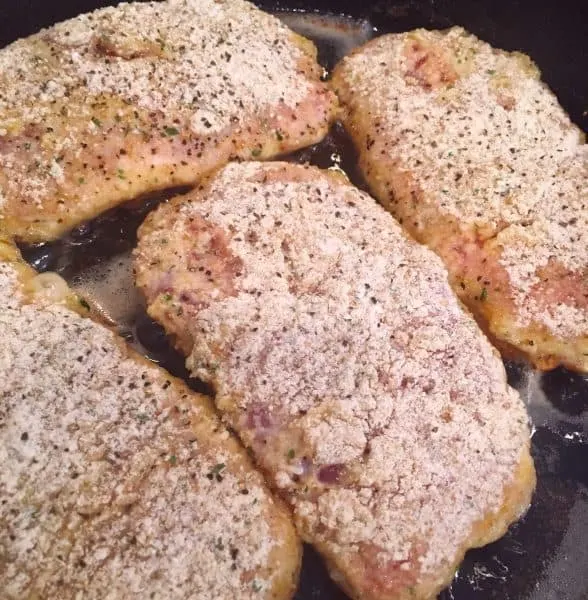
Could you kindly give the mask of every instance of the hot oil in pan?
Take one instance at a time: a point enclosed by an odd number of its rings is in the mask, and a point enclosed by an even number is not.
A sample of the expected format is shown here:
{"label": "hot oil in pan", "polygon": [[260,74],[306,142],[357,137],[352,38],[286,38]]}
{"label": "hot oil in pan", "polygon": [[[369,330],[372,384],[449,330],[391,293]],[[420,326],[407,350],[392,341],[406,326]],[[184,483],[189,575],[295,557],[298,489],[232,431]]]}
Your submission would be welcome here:
{"label": "hot oil in pan", "polygon": [[363,20],[359,21],[338,16],[296,12],[281,12],[277,15],[292,29],[303,36],[313,40],[317,46],[319,63],[328,70],[332,69],[338,61],[357,47],[371,39],[375,34],[375,28],[367,21]]}
{"label": "hot oil in pan", "polygon": [[[527,515],[499,541],[485,548],[469,552],[451,587],[440,596],[444,600],[583,600],[588,598],[588,417],[588,379],[560,369],[542,376],[521,365],[507,364],[511,384],[519,390],[527,403],[533,424],[533,450],[539,481],[533,504]],[[115,210],[76,230],[59,242],[24,249],[25,257],[39,270],[54,270],[62,274],[79,293],[88,297],[132,345],[176,375],[189,379],[181,356],[171,349],[161,328],[149,319],[139,296],[133,286],[130,253],[136,242],[136,230],[146,214],[159,202],[184,189],[150,196]],[[367,22],[332,16],[292,12],[279,14],[288,25],[317,44],[320,61],[328,70],[344,55],[374,35],[374,28]],[[336,126],[322,143],[289,156],[288,160],[312,163],[324,168],[343,169],[355,184],[365,189],[365,184],[357,170],[357,157],[349,140],[340,126]],[[306,548],[300,588],[295,600],[342,600],[346,597],[329,579],[320,560],[311,548]],[[197,382],[189,380],[194,388],[208,391]]]}

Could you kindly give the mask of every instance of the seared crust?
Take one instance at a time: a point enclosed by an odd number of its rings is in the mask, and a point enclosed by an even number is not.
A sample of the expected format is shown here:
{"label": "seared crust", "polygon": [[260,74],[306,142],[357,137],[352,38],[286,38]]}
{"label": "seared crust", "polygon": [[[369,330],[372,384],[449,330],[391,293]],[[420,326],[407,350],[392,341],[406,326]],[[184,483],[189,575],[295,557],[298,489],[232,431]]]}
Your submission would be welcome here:
{"label": "seared crust", "polygon": [[14,246],[0,239],[0,462],[0,588],[4,599],[52,600],[120,598],[139,599],[290,599],[295,590],[302,551],[286,508],[271,496],[243,449],[219,422],[209,401],[133,352],[109,330],[77,314],[66,305],[88,312],[58,277],[37,274],[22,262]]}
{"label": "seared crust", "polygon": [[313,43],[293,33],[277,19],[241,0],[168,0],[164,2],[131,3],[103,9],[63,22],[0,50],[0,217],[7,232],[29,243],[55,239],[74,226],[114,206],[146,192],[174,186],[193,184],[204,174],[234,158],[269,157],[317,142],[326,134],[335,109],[335,97],[321,81]]}
{"label": "seared crust", "polygon": [[588,219],[587,157],[582,134],[571,122],[549,89],[540,81],[538,70],[525,55],[498,51],[457,27],[443,32],[418,30],[410,33],[385,35],[368,43],[340,62],[333,74],[333,84],[344,106],[344,122],[360,151],[360,166],[374,194],[415,238],[438,252],[447,266],[454,289],[503,350],[525,356],[542,370],[562,364],[581,371],[588,370]]}
{"label": "seared crust", "polygon": [[390,215],[367,196],[333,173],[286,163],[245,163],[229,165],[193,192],[158,208],[141,227],[135,258],[136,282],[146,296],[149,314],[162,323],[188,357],[189,370],[215,385],[215,402],[292,507],[299,533],[324,555],[334,578],[352,598],[366,600],[431,599],[449,582],[466,549],[496,540],[528,505],[535,482],[526,413],[517,392],[508,387],[500,358],[452,293],[442,263],[432,252],[407,238]]}

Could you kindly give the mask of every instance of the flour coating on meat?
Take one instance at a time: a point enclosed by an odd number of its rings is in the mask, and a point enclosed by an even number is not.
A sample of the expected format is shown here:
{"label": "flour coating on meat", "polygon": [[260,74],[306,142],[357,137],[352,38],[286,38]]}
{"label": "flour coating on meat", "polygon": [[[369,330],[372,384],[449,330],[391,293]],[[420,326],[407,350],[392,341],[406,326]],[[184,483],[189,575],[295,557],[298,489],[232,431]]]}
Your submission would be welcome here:
{"label": "flour coating on meat", "polygon": [[542,368],[552,368],[562,363],[581,370],[588,369],[588,222],[586,154],[582,133],[571,121],[528,57],[495,49],[457,26],[446,31],[421,30],[378,37],[342,60],[334,71],[333,84],[344,106],[344,120],[359,149],[361,168],[374,194],[393,213],[414,237],[439,252],[450,272],[455,290],[498,340],[507,342],[526,354]]}
{"label": "flour coating on meat", "polygon": [[[429,595],[449,576],[466,547],[497,536],[487,532],[472,542],[472,528],[509,504],[501,519],[510,523],[527,503],[534,483],[528,453],[528,426],[524,407],[516,392],[508,387],[499,357],[453,295],[439,259],[429,250],[407,239],[391,216],[364,193],[326,171],[283,163],[229,165],[199,190],[156,210],[141,228],[135,262],[138,284],[146,295],[150,314],[162,323],[189,355],[187,362],[192,374],[211,381],[216,389],[216,403],[291,504],[302,536],[319,547],[356,598],[387,598],[412,586],[427,585]],[[506,489],[518,490],[507,500]]]}
{"label": "flour coating on meat", "polygon": [[216,599],[291,598],[298,566],[299,550],[285,511],[276,505],[239,446],[213,414],[209,402],[147,362],[131,356],[122,342],[109,330],[60,305],[28,303],[12,265],[0,261],[0,461],[0,586],[3,598],[10,600],[41,597],[47,600],[141,598],[205,598]]}
{"label": "flour coating on meat", "polygon": [[7,200],[4,208],[5,230],[36,242],[58,237],[62,232],[112,206],[146,192],[176,185],[192,184],[203,174],[235,158],[267,157],[317,142],[325,135],[334,112],[334,96],[320,80],[321,70],[315,60],[316,50],[310,42],[294,34],[276,18],[241,0],[168,0],[164,2],[126,3],[78,16],[0,49],[0,189]]}

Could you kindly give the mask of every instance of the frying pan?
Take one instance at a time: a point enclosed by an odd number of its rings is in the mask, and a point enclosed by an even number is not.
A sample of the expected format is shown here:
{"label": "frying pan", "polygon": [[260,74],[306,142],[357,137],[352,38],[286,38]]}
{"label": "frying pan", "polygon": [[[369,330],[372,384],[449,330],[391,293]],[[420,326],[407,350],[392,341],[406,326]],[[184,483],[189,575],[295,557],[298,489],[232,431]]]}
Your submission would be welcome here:
{"label": "frying pan", "polygon": [[[439,596],[443,600],[588,600],[588,378],[560,369],[541,375],[523,365],[506,363],[509,380],[527,402],[533,426],[532,450],[538,472],[538,486],[529,513],[509,530],[504,538],[482,549],[469,552],[451,586]],[[497,47],[529,53],[541,69],[544,77],[574,121],[586,131],[588,127],[588,1],[582,0],[535,1],[531,0],[361,0],[281,0],[277,2],[261,0],[257,3],[266,10],[278,12],[295,23],[303,11],[311,24],[324,15],[345,15],[345,20],[327,18],[319,23],[340,33],[349,27],[373,34],[408,30],[416,27],[439,28],[460,25]],[[57,270],[73,283],[83,271],[124,252],[134,246],[136,228],[157,197],[138,210],[122,208],[96,220],[91,227],[91,237],[83,227],[58,243],[22,249],[25,257],[39,270]],[[51,2],[46,0],[0,1],[0,46],[58,21],[115,2],[86,0]],[[187,377],[180,358],[170,350],[161,331],[138,309],[126,336],[175,374]],[[345,600],[344,594],[331,582],[318,555],[306,547],[301,581],[296,600]],[[298,158],[326,166],[335,149],[341,156],[341,165],[358,185],[364,185],[354,167],[354,153],[343,131],[337,128],[325,143],[300,153]],[[316,37],[321,62],[329,69],[339,55],[332,36]]]}

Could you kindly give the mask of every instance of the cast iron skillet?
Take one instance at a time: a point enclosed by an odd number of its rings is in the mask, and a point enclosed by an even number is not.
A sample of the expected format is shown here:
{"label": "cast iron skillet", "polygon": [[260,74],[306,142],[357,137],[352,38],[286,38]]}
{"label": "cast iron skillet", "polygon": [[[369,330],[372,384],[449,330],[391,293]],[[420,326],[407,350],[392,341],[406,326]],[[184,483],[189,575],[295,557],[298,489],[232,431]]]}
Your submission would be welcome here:
{"label": "cast iron skillet", "polygon": [[[451,587],[440,595],[443,600],[588,600],[588,378],[559,369],[541,376],[522,365],[506,364],[510,381],[527,401],[533,425],[532,449],[538,473],[538,486],[529,513],[498,542],[468,554]],[[257,4],[271,11],[299,11],[339,14],[365,20],[380,33],[408,30],[416,27],[439,28],[460,24],[498,48],[523,50],[537,62],[545,78],[573,119],[585,132],[588,127],[588,2],[584,0],[535,1],[531,0],[361,0],[280,0],[276,2],[261,0]],[[136,240],[136,228],[155,199],[141,210],[121,208],[74,232],[60,243],[22,249],[26,258],[39,270],[56,270],[73,282],[80,271],[131,249]],[[58,21],[113,2],[85,0],[54,2],[43,0],[0,0],[0,46]],[[126,337],[175,374],[187,377],[180,358],[170,350],[161,331],[139,309]],[[329,579],[319,557],[307,546],[297,600],[344,600],[344,596]],[[363,185],[354,168],[354,154],[344,133],[337,128],[325,143],[300,154],[303,159],[325,166],[333,149],[341,151],[343,166],[358,185]],[[335,58],[334,49],[325,40],[318,40],[320,61],[329,69]]]}

